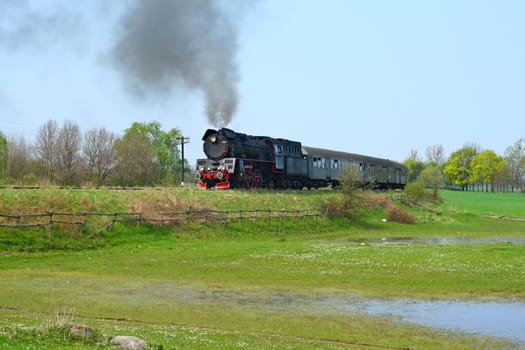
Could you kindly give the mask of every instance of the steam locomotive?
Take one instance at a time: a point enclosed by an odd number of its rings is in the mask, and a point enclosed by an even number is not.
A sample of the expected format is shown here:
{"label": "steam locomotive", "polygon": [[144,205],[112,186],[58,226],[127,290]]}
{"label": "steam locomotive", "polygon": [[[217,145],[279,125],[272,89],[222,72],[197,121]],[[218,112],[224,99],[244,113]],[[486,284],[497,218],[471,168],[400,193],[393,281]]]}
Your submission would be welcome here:
{"label": "steam locomotive", "polygon": [[405,186],[408,176],[408,171],[405,165],[385,159],[356,154],[303,146],[297,141],[265,136],[253,136],[239,133],[227,128],[222,128],[218,130],[208,129],[202,138],[204,152],[207,158],[197,160],[194,178],[200,188],[266,188],[273,189],[277,188],[288,189],[316,188],[330,186],[338,186],[344,167],[354,166],[360,178],[378,188],[388,188],[401,189]]}

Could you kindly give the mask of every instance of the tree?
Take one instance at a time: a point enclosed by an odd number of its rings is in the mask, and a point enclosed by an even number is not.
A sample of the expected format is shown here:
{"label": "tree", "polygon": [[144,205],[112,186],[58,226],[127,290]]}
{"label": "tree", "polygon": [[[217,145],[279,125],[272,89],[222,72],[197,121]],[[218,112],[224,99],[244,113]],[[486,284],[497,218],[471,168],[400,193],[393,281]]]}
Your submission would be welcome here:
{"label": "tree", "polygon": [[179,174],[181,173],[181,164],[178,146],[181,135],[180,131],[177,129],[172,129],[167,132],[163,131],[159,122],[154,121],[147,123],[133,123],[131,127],[125,131],[126,133],[131,132],[136,132],[146,136],[149,140],[155,151],[156,159],[155,158],[158,168],[158,182],[163,184],[170,183],[177,183],[181,181]]}
{"label": "tree", "polygon": [[504,166],[498,171],[494,174],[493,182],[494,188],[496,188],[500,191],[507,191],[510,184],[511,185],[512,185],[512,181],[511,170],[510,166],[505,162]]}
{"label": "tree", "polygon": [[31,145],[28,144],[23,136],[14,137],[12,136],[8,138],[8,160],[9,158],[8,166],[9,176],[14,179],[19,181],[23,179],[30,172],[31,150]]}
{"label": "tree", "polygon": [[474,183],[479,182],[483,184],[488,192],[488,185],[491,184],[491,191],[495,190],[494,180],[497,174],[502,171],[505,166],[505,162],[502,157],[499,157],[494,151],[490,150],[486,150],[477,154],[472,158],[471,163],[472,172],[471,175],[471,182]]}
{"label": "tree", "polygon": [[38,159],[42,164],[44,168],[44,174],[50,181],[54,181],[55,177],[57,161],[57,151],[59,128],[55,120],[50,120],[38,129],[35,146],[35,151]]}
{"label": "tree", "polygon": [[433,162],[439,165],[440,165],[446,162],[444,148],[442,145],[438,144],[439,145],[429,146],[426,150],[427,163],[431,163]]}
{"label": "tree", "polygon": [[408,182],[415,181],[420,177],[421,173],[425,167],[425,164],[421,161],[420,160],[409,157],[403,162],[406,167],[407,165],[408,171]]}
{"label": "tree", "polygon": [[505,154],[505,159],[510,169],[510,174],[512,181],[512,186],[519,188],[523,192],[525,189],[525,138],[523,138],[518,140],[511,146],[506,149]]}
{"label": "tree", "polygon": [[433,191],[433,197],[437,199],[437,194],[438,188],[443,182],[443,175],[439,167],[435,165],[430,165],[423,170],[421,174],[421,180],[424,184],[432,187]]}
{"label": "tree", "polygon": [[0,179],[3,179],[7,177],[8,169],[8,143],[6,137],[2,134],[4,133],[0,132]]}
{"label": "tree", "polygon": [[136,130],[132,130],[128,129],[123,137],[115,142],[116,160],[115,179],[118,184],[125,186],[134,186],[153,185],[158,177],[158,169],[155,160],[156,152],[148,137],[142,133]]}
{"label": "tree", "polygon": [[464,147],[452,153],[449,158],[445,165],[444,170],[444,174],[450,182],[455,185],[460,186],[462,190],[466,189],[472,178],[471,176],[472,172],[471,163],[472,159],[477,153],[476,147],[470,146],[464,146]]}
{"label": "tree", "polygon": [[104,184],[109,176],[114,170],[116,163],[116,153],[114,148],[116,139],[115,134],[109,132],[104,129],[94,129],[87,130],[84,137],[84,143],[82,148],[85,160],[86,170],[88,178],[93,181],[99,186]]}
{"label": "tree", "polygon": [[419,156],[419,152],[415,149],[411,149],[408,156],[408,159],[414,160],[420,162],[421,162],[421,157]]}
{"label": "tree", "polygon": [[78,178],[81,161],[80,151],[82,139],[78,124],[72,121],[65,121],[63,127],[59,130],[57,142],[57,149],[56,153],[57,167],[59,171],[56,178],[64,185],[80,184],[80,178]]}

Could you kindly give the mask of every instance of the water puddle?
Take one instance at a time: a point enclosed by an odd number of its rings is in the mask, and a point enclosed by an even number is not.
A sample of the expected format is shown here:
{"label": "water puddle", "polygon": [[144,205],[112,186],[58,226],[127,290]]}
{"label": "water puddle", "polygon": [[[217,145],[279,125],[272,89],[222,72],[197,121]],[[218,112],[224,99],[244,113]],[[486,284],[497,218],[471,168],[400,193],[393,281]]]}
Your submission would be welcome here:
{"label": "water puddle", "polygon": [[[168,305],[176,301],[220,304],[226,307],[230,304],[248,308],[261,308],[272,312],[303,313],[313,313],[321,315],[338,315],[342,313],[351,317],[353,312],[376,316],[385,316],[397,321],[409,322],[438,329],[442,329],[480,336],[490,336],[503,338],[525,349],[525,302],[486,301],[446,301],[440,300],[428,301],[412,299],[368,299],[346,294],[314,294],[277,290],[268,291],[260,290],[238,290],[211,288],[205,285],[196,285],[170,281],[150,284],[143,286],[134,285],[124,288],[120,285],[108,288],[103,292],[128,305],[141,302],[147,297]],[[98,298],[100,291],[96,290],[90,295],[82,295],[85,300]]]}
{"label": "water puddle", "polygon": [[[311,312],[323,314],[359,312],[373,316],[384,316],[399,320],[418,324],[438,329],[442,329],[480,336],[490,336],[503,338],[525,349],[525,302],[484,301],[447,301],[439,300],[429,301],[410,299],[365,299],[354,296],[336,295],[312,295],[286,291],[256,292],[213,289],[194,290],[191,286],[184,293],[179,284],[178,288],[167,286],[166,293],[172,297],[180,298],[184,294],[186,298],[223,303],[233,303],[248,307],[259,307],[278,312]],[[159,286],[155,286],[155,293],[159,292]],[[176,290],[180,291],[174,295]]]}
{"label": "water puddle", "polygon": [[498,302],[425,301],[405,300],[358,300],[354,302],[342,304],[339,308],[342,310],[363,312],[375,316],[387,316],[435,328],[446,329],[478,335],[486,335],[504,338],[514,341],[525,347],[525,303],[517,302],[504,303]]}
{"label": "water puddle", "polygon": [[449,245],[458,244],[495,244],[500,243],[521,244],[525,244],[525,237],[458,237],[451,236],[447,237],[393,237],[377,239],[371,239],[353,240],[358,243],[373,243],[396,244],[408,244],[412,243],[429,244],[444,244],[442,245],[451,244]]}

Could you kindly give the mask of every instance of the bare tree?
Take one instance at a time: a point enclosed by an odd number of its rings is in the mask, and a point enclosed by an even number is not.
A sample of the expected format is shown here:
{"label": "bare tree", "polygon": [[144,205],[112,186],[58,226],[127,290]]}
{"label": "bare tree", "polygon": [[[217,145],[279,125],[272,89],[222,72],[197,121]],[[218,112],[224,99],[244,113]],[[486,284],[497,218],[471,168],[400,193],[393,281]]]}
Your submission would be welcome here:
{"label": "bare tree", "polygon": [[115,168],[116,159],[115,144],[116,138],[115,134],[108,132],[105,128],[99,129],[94,128],[85,133],[84,138],[83,151],[88,178],[94,181],[98,185],[103,185],[108,177]]}
{"label": "bare tree", "polygon": [[22,180],[30,171],[31,151],[32,153],[31,145],[27,143],[23,135],[18,136],[8,136],[8,169],[10,177],[16,180]]}
{"label": "bare tree", "polygon": [[46,124],[42,125],[38,130],[35,145],[35,152],[38,159],[42,164],[44,168],[44,174],[50,181],[54,181],[55,177],[57,162],[57,153],[59,129],[57,122],[53,120],[49,120]]}
{"label": "bare tree", "polygon": [[421,161],[421,157],[419,155],[418,151],[415,149],[411,149],[410,151],[407,159],[408,159],[420,162]]}
{"label": "bare tree", "polygon": [[63,185],[71,185],[80,183],[80,178],[78,177],[81,163],[80,151],[82,138],[78,124],[72,121],[65,121],[63,126],[59,132],[57,142],[57,166],[60,174],[57,177]]}
{"label": "bare tree", "polygon": [[439,165],[440,165],[446,162],[444,148],[441,144],[437,144],[437,145],[427,147],[426,152],[427,162],[434,162]]}

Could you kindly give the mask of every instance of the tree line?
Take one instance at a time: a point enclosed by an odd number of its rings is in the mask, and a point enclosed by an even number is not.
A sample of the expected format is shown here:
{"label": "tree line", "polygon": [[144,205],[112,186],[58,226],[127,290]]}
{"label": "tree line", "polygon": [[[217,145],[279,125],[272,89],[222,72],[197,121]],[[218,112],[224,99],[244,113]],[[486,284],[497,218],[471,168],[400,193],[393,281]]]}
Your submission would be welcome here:
{"label": "tree line", "polygon": [[94,128],[82,133],[79,126],[76,122],[68,120],[59,125],[55,120],[49,120],[38,128],[34,142],[28,142],[23,135],[15,136],[6,136],[0,132],[0,182],[4,184],[33,185],[42,183],[65,186],[145,186],[178,184],[182,182],[182,166],[191,173],[187,160],[182,161],[179,148],[183,139],[180,130],[175,128],[167,131],[163,130],[161,124],[157,122],[140,123],[135,122],[120,136],[103,128]]}
{"label": "tree line", "polygon": [[439,186],[446,186],[462,190],[501,191],[525,191],[525,138],[521,138],[506,149],[503,156],[497,155],[493,150],[483,150],[477,145],[468,144],[455,151],[446,159],[444,155],[444,149],[442,145],[429,146],[426,151],[426,162],[422,161],[416,150],[412,150],[404,163],[409,168],[409,183],[418,181],[433,188],[435,192]]}
{"label": "tree line", "polygon": [[[176,185],[183,181],[181,171],[183,166],[187,175],[191,174],[191,169],[186,160],[182,161],[179,148],[184,139],[179,129],[163,130],[161,124],[155,121],[146,123],[135,122],[119,136],[103,128],[94,128],[82,133],[78,124],[73,121],[64,121],[61,126],[54,120],[50,120],[39,127],[34,142],[29,142],[22,136],[6,136],[0,132],[0,183],[24,185],[47,184],[66,186],[137,186]],[[465,190],[506,191],[525,191],[525,138],[521,138],[507,148],[503,156],[497,155],[493,150],[483,150],[477,145],[467,145],[453,152],[446,159],[443,145],[430,146],[426,150],[426,161],[422,160],[417,151],[412,150],[404,163],[409,169],[409,182],[420,182],[433,188],[435,193],[440,185]]]}

